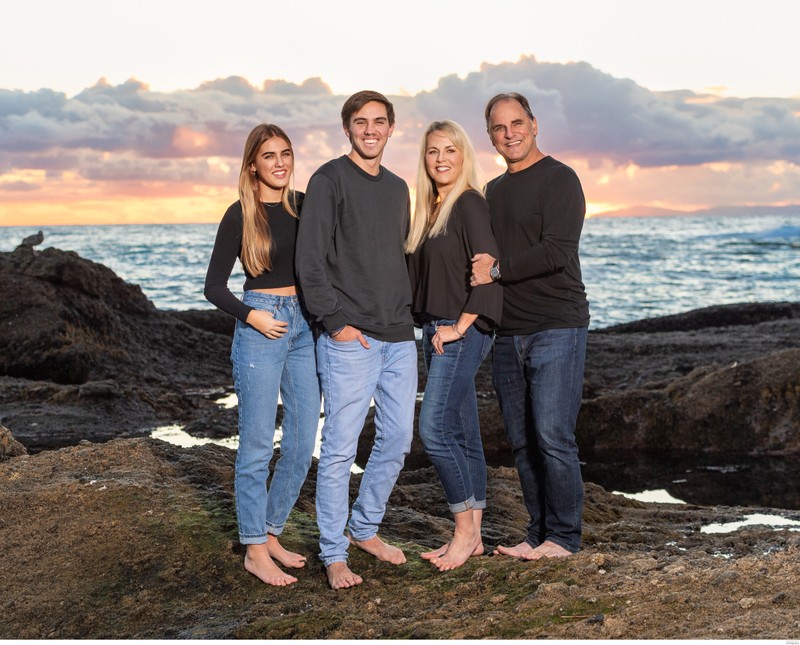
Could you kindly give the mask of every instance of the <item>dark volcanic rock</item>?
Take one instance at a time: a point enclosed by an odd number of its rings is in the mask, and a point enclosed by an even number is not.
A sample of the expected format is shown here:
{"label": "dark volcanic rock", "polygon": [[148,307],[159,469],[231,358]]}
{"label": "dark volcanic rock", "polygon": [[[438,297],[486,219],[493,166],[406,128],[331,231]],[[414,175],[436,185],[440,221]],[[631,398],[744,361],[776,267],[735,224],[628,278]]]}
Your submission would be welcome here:
{"label": "dark volcanic rock", "polygon": [[690,331],[708,328],[749,325],[785,318],[800,318],[800,303],[786,302],[765,302],[761,303],[745,303],[711,306],[679,314],[650,318],[612,326],[594,331],[598,334],[609,333],[617,334],[641,332]]}
{"label": "dark volcanic rock", "polygon": [[0,254],[0,330],[0,374],[39,380],[50,380],[61,383],[83,383],[106,362],[131,359],[122,347],[125,330],[121,316],[142,317],[155,314],[155,308],[144,296],[138,286],[128,285],[107,268],[83,259],[76,254],[51,248],[39,253],[28,247],[20,246],[12,253]]}
{"label": "dark volcanic rock", "polygon": [[723,367],[711,365],[695,369],[688,375],[669,382],[608,394],[583,402],[576,434],[583,454],[641,451],[666,455],[729,454],[800,454],[800,349],[788,349],[746,362]]}
{"label": "dark volcanic rock", "polygon": [[640,451],[662,456],[797,454],[800,449],[800,416],[797,405],[800,362],[800,303],[756,303],[711,307],[674,316],[651,319],[590,332],[587,352],[584,400],[578,421],[577,436],[582,455],[622,455]]}
{"label": "dark volcanic rock", "polygon": [[224,312],[217,309],[200,310],[192,309],[194,310],[172,311],[163,312],[194,327],[203,330],[232,337],[235,329],[236,319]]}
{"label": "dark volcanic rock", "polygon": [[226,438],[238,434],[238,413],[236,409],[232,408],[222,408],[218,408],[207,411],[205,415],[187,424],[183,429],[188,434],[194,437],[211,438]]}
{"label": "dark volcanic rock", "polygon": [[0,383],[0,419],[29,447],[69,444],[80,438],[104,439],[143,431],[161,422],[188,421],[210,405],[205,395],[229,387],[230,371],[228,360],[230,340],[225,336],[200,330],[155,309],[137,286],[129,285],[104,266],[80,258],[77,254],[50,248],[38,253],[29,247],[18,247],[13,253],[0,253]]}
{"label": "dark volcanic rock", "polygon": [[585,399],[625,389],[656,386],[663,387],[672,380],[686,375],[698,368],[710,365],[730,365],[750,360],[775,352],[800,346],[800,317],[794,318],[780,318],[751,325],[737,325],[721,328],[707,328],[684,331],[638,332],[613,333],[606,330],[590,331],[588,341],[584,390]]}
{"label": "dark volcanic rock", "polygon": [[11,458],[20,456],[27,455],[27,451],[23,445],[14,439],[14,437],[8,429],[1,425],[0,426],[0,462],[4,461]]}
{"label": "dark volcanic rock", "polygon": [[14,253],[0,254],[0,342],[0,374],[67,384],[81,384],[91,380],[114,379],[136,375],[138,379],[171,382],[219,381],[223,374],[219,366],[227,349],[227,341],[216,334],[204,333],[157,310],[137,286],[127,284],[106,267],[81,258],[77,254],[49,248],[39,254],[26,247],[19,247]]}

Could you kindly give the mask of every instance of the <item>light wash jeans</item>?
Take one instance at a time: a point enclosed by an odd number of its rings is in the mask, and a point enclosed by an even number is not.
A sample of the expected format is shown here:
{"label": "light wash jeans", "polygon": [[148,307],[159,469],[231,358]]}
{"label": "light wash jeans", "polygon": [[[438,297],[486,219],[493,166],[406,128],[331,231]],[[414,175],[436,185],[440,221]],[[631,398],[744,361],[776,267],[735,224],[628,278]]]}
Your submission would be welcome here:
{"label": "light wash jeans", "polygon": [[[415,341],[387,342],[366,337],[371,349],[366,349],[357,341],[335,341],[325,332],[317,340],[317,362],[323,394],[325,421],[322,431],[321,451],[317,473],[316,510],[320,536],[320,557],[326,567],[333,563],[347,561],[349,541],[344,532],[346,527],[353,538],[359,541],[368,540],[376,535],[386,509],[387,502],[411,445],[417,385],[417,354]],[[355,459],[358,442],[372,399],[375,403],[375,440],[348,523],[350,469]]]}
{"label": "light wash jeans", "polygon": [[480,365],[491,350],[493,333],[483,333],[472,324],[467,330],[464,338],[444,345],[444,354],[435,354],[431,341],[438,326],[451,326],[455,320],[438,320],[425,323],[422,330],[423,350],[427,373],[427,381],[419,419],[419,432],[426,451],[438,474],[443,486],[450,511],[456,513],[472,509],[486,509],[486,467],[481,438],[475,386],[475,376]]}
{"label": "light wash jeans", "polygon": [[[310,466],[320,417],[320,391],[316,368],[313,336],[309,324],[309,317],[299,296],[280,296],[246,291],[242,301],[254,308],[271,312],[275,318],[289,323],[288,331],[279,339],[269,339],[245,322],[237,321],[231,353],[235,390],[238,398],[239,440],[235,466],[235,493],[240,543],[245,544],[259,544],[267,541],[267,534],[280,535],[297,498]],[[284,409],[280,454],[268,488],[269,464],[272,457],[279,391]]]}
{"label": "light wash jeans", "polygon": [[584,491],[574,432],[582,397],[584,366],[587,338],[587,327],[546,330],[535,334],[496,338],[493,362],[493,381],[499,400],[506,432],[512,448],[522,488],[523,496],[530,518],[525,541],[535,548],[547,539],[574,553],[580,548]]}

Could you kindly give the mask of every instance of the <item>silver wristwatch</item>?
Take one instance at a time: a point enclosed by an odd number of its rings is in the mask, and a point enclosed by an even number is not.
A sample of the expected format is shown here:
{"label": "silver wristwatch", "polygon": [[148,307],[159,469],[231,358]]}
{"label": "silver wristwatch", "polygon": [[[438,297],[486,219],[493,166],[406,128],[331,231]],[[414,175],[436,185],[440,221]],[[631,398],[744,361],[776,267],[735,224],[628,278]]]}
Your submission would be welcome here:
{"label": "silver wristwatch", "polygon": [[489,275],[492,281],[496,281],[500,279],[501,276],[499,266],[499,259],[495,260],[489,271]]}

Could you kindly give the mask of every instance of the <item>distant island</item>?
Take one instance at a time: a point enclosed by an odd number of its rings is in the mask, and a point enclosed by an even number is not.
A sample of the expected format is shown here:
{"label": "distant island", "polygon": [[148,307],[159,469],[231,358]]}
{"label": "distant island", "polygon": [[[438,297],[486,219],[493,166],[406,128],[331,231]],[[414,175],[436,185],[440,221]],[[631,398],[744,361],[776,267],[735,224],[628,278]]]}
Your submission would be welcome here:
{"label": "distant island", "polygon": [[605,211],[592,215],[592,218],[609,217],[648,217],[695,216],[715,216],[738,215],[746,216],[761,215],[800,215],[800,203],[781,206],[770,205],[748,206],[739,206],[729,205],[691,211],[684,211],[647,206],[636,206],[615,210]]}

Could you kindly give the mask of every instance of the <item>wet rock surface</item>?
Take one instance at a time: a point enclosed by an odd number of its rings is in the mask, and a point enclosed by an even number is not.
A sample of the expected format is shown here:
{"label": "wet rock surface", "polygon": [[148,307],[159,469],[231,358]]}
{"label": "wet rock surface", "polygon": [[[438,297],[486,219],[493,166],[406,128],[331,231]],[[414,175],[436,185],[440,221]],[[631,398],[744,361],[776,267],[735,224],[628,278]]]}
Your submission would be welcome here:
{"label": "wet rock surface", "polygon": [[[523,562],[490,555],[474,557],[458,570],[442,574],[418,555],[446,540],[453,529],[438,481],[431,468],[403,472],[391,498],[381,535],[405,550],[409,562],[396,567],[353,549],[350,566],[364,577],[364,584],[354,589],[331,592],[317,558],[313,469],[282,537],[283,544],[310,557],[295,586],[279,589],[266,586],[242,569],[243,551],[237,543],[233,497],[233,450],[211,445],[187,449],[138,437],[13,457],[0,463],[0,569],[4,572],[0,632],[7,638],[511,638],[607,639],[796,638],[800,625],[800,594],[795,583],[800,572],[800,534],[756,526],[728,534],[700,533],[701,525],[738,519],[753,509],[639,503],[607,492],[594,484],[586,484],[584,550],[567,559]],[[492,468],[489,477],[490,508],[486,512],[484,538],[488,554],[496,543],[514,544],[521,538],[525,515],[514,469]],[[352,476],[351,490],[354,494],[360,477]],[[800,512],[781,514],[800,520]]]}

